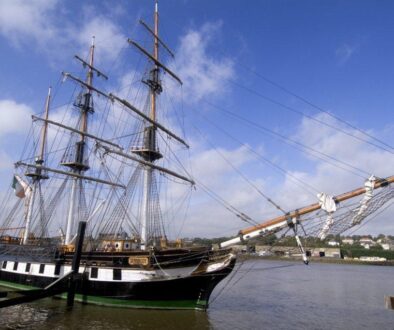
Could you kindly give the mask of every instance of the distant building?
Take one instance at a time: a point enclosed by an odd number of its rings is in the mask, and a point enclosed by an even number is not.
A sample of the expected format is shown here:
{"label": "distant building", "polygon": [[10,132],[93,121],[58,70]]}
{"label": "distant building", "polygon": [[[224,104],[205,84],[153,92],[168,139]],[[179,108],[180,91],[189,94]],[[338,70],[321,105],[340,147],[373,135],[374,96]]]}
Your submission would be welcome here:
{"label": "distant building", "polygon": [[352,244],[354,244],[354,239],[350,238],[346,238],[342,239],[342,244],[354,245]]}
{"label": "distant building", "polygon": [[[301,255],[298,247],[278,246],[270,246],[256,245],[255,250],[256,248],[256,253],[260,256],[268,256],[273,255],[285,257],[301,257]],[[321,248],[316,248],[308,249],[306,252],[308,256],[317,257],[341,258],[340,248],[336,247],[337,248],[331,247],[323,247]]]}
{"label": "distant building", "polygon": [[340,245],[339,242],[333,241],[329,241],[328,244],[330,246],[339,246]]}
{"label": "distant building", "polygon": [[389,243],[380,243],[380,244],[384,251],[385,250],[390,250],[390,246],[391,247]]}
{"label": "distant building", "polygon": [[394,250],[394,242],[391,240],[387,238],[382,238],[384,239],[379,239],[377,242],[381,245],[384,250]]}
{"label": "distant building", "polygon": [[337,258],[341,258],[340,248],[316,248],[314,249],[312,249],[311,254],[312,257],[320,257]]}
{"label": "distant building", "polygon": [[376,246],[377,243],[371,239],[367,237],[364,237],[359,240],[359,244],[365,248],[366,249],[370,249],[370,247]]}

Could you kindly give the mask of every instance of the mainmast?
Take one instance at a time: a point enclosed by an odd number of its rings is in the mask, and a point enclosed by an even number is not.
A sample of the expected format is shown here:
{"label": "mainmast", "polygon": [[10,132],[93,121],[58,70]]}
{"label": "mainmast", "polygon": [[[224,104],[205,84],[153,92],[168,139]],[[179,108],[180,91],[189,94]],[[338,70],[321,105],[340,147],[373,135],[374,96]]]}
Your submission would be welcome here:
{"label": "mainmast", "polygon": [[161,92],[161,87],[159,81],[159,69],[157,64],[156,64],[159,59],[158,28],[158,3],[156,0],[155,4],[154,23],[154,48],[153,55],[155,60],[154,67],[151,73],[151,77],[152,83],[150,87],[151,99],[151,118],[154,122],[156,119],[156,92]]}
{"label": "mainmast", "polygon": [[[171,51],[159,37],[159,27],[158,0],[155,1],[154,22],[154,26],[152,30],[147,24],[140,20],[141,25],[153,36],[153,51],[147,51],[136,42],[128,38],[128,43],[134,47],[150,60],[153,64],[147,78],[141,81],[149,87],[149,95],[150,107],[146,113],[140,110],[126,100],[119,97],[112,93],[106,94],[94,89],[93,90],[101,95],[119,103],[128,111],[139,116],[144,121],[145,125],[143,132],[142,141],[140,147],[133,147],[131,151],[137,156],[133,156],[124,151],[99,144],[97,146],[104,150],[105,154],[109,153],[116,154],[121,157],[137,162],[142,166],[143,172],[143,190],[141,216],[140,223],[141,249],[144,251],[152,238],[155,245],[155,239],[160,237],[154,237],[153,228],[160,228],[154,222],[158,220],[157,215],[158,210],[157,199],[157,191],[155,188],[156,183],[154,179],[155,170],[188,182],[194,184],[192,179],[158,165],[154,163],[163,157],[157,146],[157,130],[163,132],[188,148],[189,147],[185,141],[157,121],[157,99],[162,90],[160,75],[161,70],[165,71],[169,76],[180,84],[182,83],[178,76],[163,64],[159,59],[159,44],[173,57],[175,56]],[[84,83],[68,74],[69,77],[83,85]],[[160,230],[156,232],[156,236],[161,235]]]}
{"label": "mainmast", "polygon": [[[162,88],[159,77],[159,67],[157,63],[159,62],[159,49],[158,26],[158,4],[156,0],[155,5],[153,38],[154,36],[153,58],[154,62],[153,67],[150,72],[149,78],[144,82],[149,86],[150,94],[150,119],[149,123],[156,122],[156,104],[158,94],[162,91]],[[144,171],[144,182],[142,214],[141,225],[141,249],[145,250],[148,238],[147,228],[149,225],[152,210],[151,203],[152,198],[153,172],[154,169],[150,166],[145,166]],[[150,124],[144,128],[143,148],[134,151],[134,153],[138,154],[146,161],[152,164],[163,156],[161,154],[157,149],[156,144],[156,134],[157,126]]]}

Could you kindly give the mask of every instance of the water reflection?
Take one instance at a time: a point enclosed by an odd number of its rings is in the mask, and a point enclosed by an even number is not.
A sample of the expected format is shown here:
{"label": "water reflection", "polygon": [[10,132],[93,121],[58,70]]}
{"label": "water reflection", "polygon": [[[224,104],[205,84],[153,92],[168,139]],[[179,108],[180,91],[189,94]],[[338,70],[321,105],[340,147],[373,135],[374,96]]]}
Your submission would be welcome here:
{"label": "water reflection", "polygon": [[45,299],[38,302],[5,308],[0,310],[0,316],[2,325],[0,328],[13,329],[86,329],[105,330],[109,329],[113,330],[122,329],[208,329],[212,328],[209,321],[209,317],[207,313],[198,311],[161,310],[128,309],[101,307],[76,303],[72,310],[67,310],[65,300],[53,299]]}

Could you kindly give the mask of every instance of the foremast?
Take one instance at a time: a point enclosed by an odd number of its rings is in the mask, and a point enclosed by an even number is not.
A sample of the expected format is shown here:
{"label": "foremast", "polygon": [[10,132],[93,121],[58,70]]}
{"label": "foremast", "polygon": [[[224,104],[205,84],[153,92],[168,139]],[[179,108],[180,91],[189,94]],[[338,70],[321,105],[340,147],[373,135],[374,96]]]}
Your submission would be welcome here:
{"label": "foremast", "polygon": [[[150,120],[144,130],[143,141],[143,147],[132,151],[133,153],[139,155],[144,161],[153,165],[156,161],[162,158],[163,156],[159,151],[157,147],[157,140],[156,136],[157,132],[156,122],[157,100],[158,95],[162,92],[162,87],[159,74],[160,74],[159,49],[159,25],[158,2],[155,0],[154,23],[154,27],[153,31],[144,23],[140,21],[143,26],[153,35],[153,55],[151,55],[145,51],[142,47],[129,40],[130,43],[134,45],[152,60],[153,66],[150,71],[148,79],[142,81],[149,87],[150,99],[150,111],[149,118]],[[142,209],[141,219],[140,246],[141,250],[145,250],[147,246],[149,238],[148,227],[152,225],[150,223],[152,216],[153,209],[151,205],[153,196],[153,186],[154,166],[149,166],[144,166],[143,204]]]}
{"label": "foremast", "polygon": [[[34,205],[36,201],[36,194],[37,190],[41,191],[41,181],[49,178],[43,171],[41,167],[44,163],[44,155],[46,144],[47,132],[48,126],[45,121],[41,131],[41,140],[39,152],[35,159],[36,167],[34,171],[26,173],[26,176],[31,178],[32,182],[31,186],[29,187],[30,191],[28,195],[27,209],[25,223],[25,228],[22,240],[22,244],[27,244],[29,239],[30,234],[30,230],[33,214]],[[45,120],[48,120],[49,111],[51,99],[51,87],[49,87],[48,93],[45,105],[45,111],[44,116]]]}
{"label": "foremast", "polygon": [[[153,167],[145,167],[144,172],[144,183],[143,204],[143,208],[141,228],[141,249],[145,250],[147,242],[147,228],[150,217],[150,204],[152,197],[152,187]],[[156,128],[153,124],[145,128],[144,135],[144,146],[147,150],[141,155],[145,160],[153,163],[162,157],[162,156],[156,147]],[[150,119],[156,122],[156,97],[162,90],[159,80],[159,68],[155,63],[154,66],[150,73],[151,75],[147,82],[150,89],[151,106]],[[153,55],[156,61],[159,61],[158,38],[158,2],[155,3],[154,22],[154,48]]]}

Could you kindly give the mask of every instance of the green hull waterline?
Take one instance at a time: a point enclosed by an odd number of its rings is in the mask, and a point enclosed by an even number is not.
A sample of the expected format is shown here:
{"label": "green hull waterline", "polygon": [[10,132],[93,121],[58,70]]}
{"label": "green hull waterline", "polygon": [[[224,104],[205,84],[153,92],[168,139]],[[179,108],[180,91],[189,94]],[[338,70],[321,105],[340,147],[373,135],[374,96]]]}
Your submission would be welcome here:
{"label": "green hull waterline", "polygon": [[[75,300],[84,304],[92,304],[111,307],[130,308],[157,309],[189,309],[206,310],[208,306],[208,302],[204,300],[165,300],[127,300],[86,295],[76,294],[75,296]],[[0,280],[0,286],[6,287],[19,290],[41,289],[36,287]],[[65,299],[67,298],[67,293],[55,296]]]}

